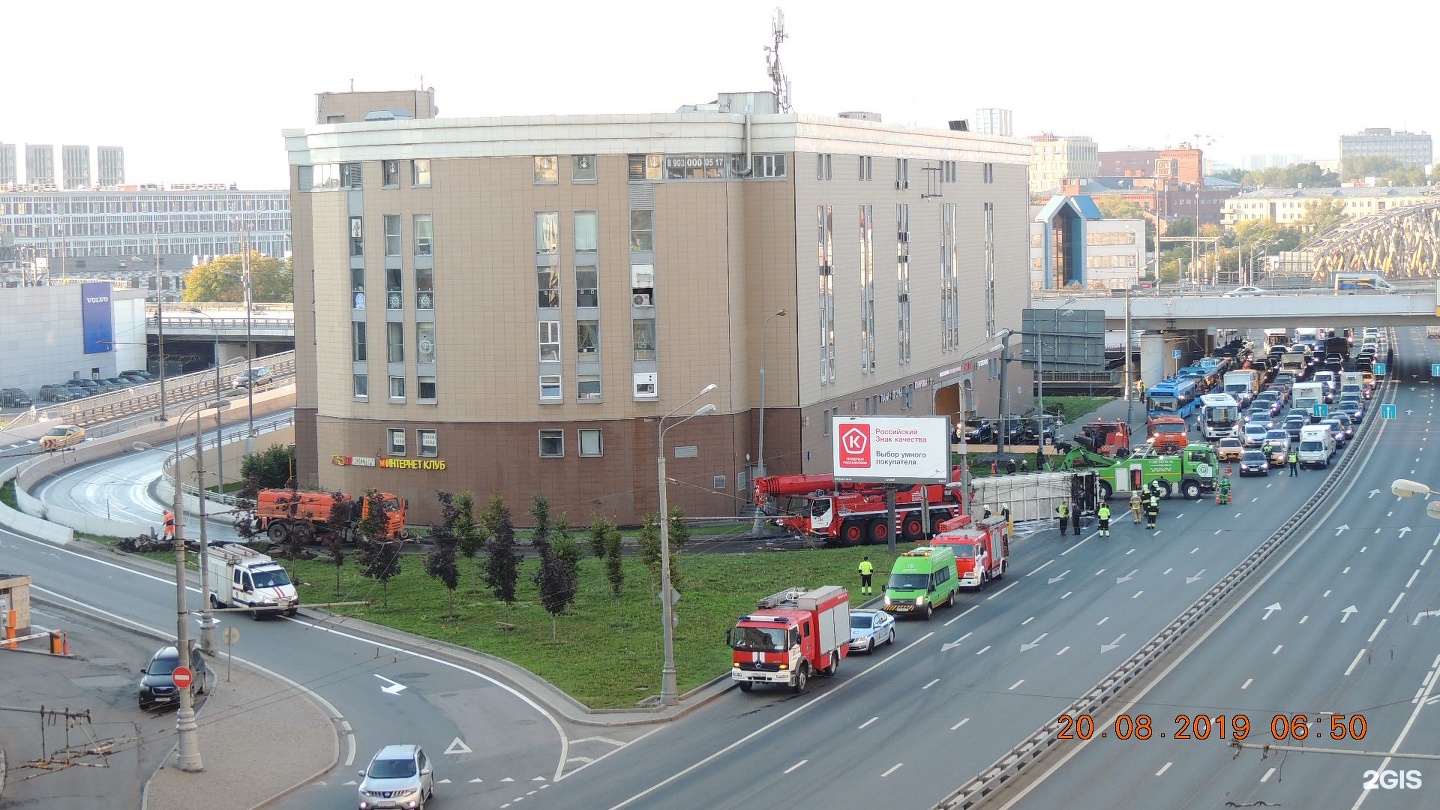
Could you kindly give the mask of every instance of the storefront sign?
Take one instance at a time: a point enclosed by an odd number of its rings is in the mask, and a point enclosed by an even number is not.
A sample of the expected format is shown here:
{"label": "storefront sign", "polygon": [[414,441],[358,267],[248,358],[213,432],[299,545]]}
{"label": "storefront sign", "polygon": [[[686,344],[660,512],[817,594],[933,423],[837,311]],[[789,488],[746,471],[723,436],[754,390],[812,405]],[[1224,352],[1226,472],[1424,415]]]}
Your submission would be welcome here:
{"label": "storefront sign", "polygon": [[447,469],[446,461],[442,459],[426,458],[419,459],[363,457],[332,455],[332,464],[339,466],[374,467],[392,469],[439,471]]}

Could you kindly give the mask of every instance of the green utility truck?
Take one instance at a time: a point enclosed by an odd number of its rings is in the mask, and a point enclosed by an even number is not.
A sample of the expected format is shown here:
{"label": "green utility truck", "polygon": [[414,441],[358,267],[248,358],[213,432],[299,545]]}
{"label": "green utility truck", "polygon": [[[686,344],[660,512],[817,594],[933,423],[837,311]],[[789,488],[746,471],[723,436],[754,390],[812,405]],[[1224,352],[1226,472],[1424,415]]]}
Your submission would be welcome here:
{"label": "green utility truck", "polygon": [[1192,500],[1214,490],[1219,466],[1214,447],[1208,444],[1193,443],[1176,452],[1161,453],[1148,445],[1123,458],[1109,458],[1092,452],[1082,447],[1075,447],[1060,460],[1056,469],[1063,470],[1094,469],[1099,475],[1097,493],[1100,499],[1107,500],[1116,493],[1128,494],[1134,490],[1147,488],[1157,481],[1164,498],[1177,494]]}

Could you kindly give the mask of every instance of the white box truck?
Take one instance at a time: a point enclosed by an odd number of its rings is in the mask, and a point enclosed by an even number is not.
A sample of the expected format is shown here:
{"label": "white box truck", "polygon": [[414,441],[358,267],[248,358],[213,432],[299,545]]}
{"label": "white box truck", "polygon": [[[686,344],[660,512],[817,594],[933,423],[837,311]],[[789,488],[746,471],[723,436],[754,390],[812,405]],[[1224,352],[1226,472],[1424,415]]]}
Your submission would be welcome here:
{"label": "white box truck", "polygon": [[1336,451],[1335,441],[1328,425],[1308,425],[1301,428],[1298,455],[1298,462],[1301,467],[1309,467],[1326,468]]}
{"label": "white box truck", "polygon": [[208,547],[207,569],[211,594],[212,607],[247,609],[255,620],[268,613],[282,613],[287,616],[294,616],[299,606],[298,594],[285,569],[268,556],[242,545],[233,544]]}

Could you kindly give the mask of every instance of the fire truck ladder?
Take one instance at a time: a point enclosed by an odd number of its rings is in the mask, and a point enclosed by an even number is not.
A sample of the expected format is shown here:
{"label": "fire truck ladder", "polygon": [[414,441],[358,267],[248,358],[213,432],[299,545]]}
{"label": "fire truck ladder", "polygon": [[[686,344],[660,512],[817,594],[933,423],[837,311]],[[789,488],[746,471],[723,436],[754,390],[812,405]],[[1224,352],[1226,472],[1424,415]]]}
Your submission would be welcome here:
{"label": "fire truck ladder", "polygon": [[807,590],[802,586],[795,586],[758,600],[756,609],[771,609],[780,607],[787,603],[794,604]]}

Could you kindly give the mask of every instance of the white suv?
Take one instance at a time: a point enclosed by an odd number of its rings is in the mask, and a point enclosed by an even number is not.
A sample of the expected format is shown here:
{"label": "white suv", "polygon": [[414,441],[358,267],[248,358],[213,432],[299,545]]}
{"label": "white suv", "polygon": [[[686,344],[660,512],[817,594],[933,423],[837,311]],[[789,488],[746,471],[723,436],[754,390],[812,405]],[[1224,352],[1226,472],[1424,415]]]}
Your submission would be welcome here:
{"label": "white suv", "polygon": [[376,808],[403,808],[407,810],[421,810],[432,796],[434,783],[432,763],[421,748],[415,745],[390,745],[383,748],[374,756],[367,769],[359,771],[361,782],[358,788],[358,807],[362,810],[372,810]]}

